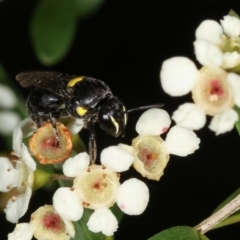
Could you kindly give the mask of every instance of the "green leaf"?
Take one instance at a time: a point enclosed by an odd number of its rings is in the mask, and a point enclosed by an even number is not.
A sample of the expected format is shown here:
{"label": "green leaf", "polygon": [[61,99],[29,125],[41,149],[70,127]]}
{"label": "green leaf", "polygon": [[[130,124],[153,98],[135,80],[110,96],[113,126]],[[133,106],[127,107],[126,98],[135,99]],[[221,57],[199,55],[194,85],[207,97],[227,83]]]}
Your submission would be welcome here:
{"label": "green leaf", "polygon": [[31,24],[31,33],[32,41],[34,48],[36,54],[39,60],[45,65],[52,65],[56,63],[62,59],[68,51],[74,38],[75,33],[76,29],[76,4],[74,0],[41,0],[35,10]]}
{"label": "green leaf", "polygon": [[228,14],[228,15],[233,16],[239,19],[240,19],[239,15],[233,10],[231,9]]}
{"label": "green leaf", "polygon": [[49,66],[57,63],[66,55],[70,48],[74,38],[77,28],[77,21],[82,18],[87,16],[93,13],[100,7],[104,0],[41,0],[37,6],[33,15],[30,29],[33,46],[36,54],[41,63]]}
{"label": "green leaf", "polygon": [[91,15],[96,12],[99,8],[105,1],[106,0],[76,0],[78,13],[78,17],[81,18],[86,17],[90,15]]}
{"label": "green leaf", "polygon": [[236,106],[235,105],[233,109],[237,112],[238,116],[238,120],[235,124],[235,126],[238,132],[238,133],[240,137],[240,108],[239,108]]}
{"label": "green leaf", "polygon": [[202,235],[195,229],[191,227],[185,226],[177,226],[175,227],[174,227],[164,230],[150,238],[148,239],[151,240],[208,240],[208,238],[206,236]]}
{"label": "green leaf", "polygon": [[110,209],[113,213],[117,219],[119,223],[121,221],[124,215],[124,214],[120,209],[117,204],[114,204]]}
{"label": "green leaf", "polygon": [[219,205],[214,211],[214,213],[221,209],[223,207],[232,200],[240,194],[240,188],[239,188],[234,192],[226,199],[220,204]]}

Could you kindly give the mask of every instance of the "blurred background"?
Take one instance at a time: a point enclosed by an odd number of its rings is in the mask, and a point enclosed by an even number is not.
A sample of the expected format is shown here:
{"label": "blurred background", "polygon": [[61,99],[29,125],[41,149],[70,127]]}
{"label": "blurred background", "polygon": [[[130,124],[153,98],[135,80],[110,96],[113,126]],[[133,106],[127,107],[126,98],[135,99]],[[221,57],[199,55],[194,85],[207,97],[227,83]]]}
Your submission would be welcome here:
{"label": "blurred background", "polygon": [[[192,1],[126,0],[111,1],[105,0],[87,0],[94,5],[84,12],[78,11],[72,6],[60,9],[58,13],[62,19],[62,28],[57,33],[56,42],[46,47],[40,45],[38,40],[47,41],[49,32],[48,21],[54,26],[55,17],[53,8],[46,12],[41,21],[37,18],[46,1],[18,0],[1,0],[0,5],[0,83],[10,86],[20,103],[26,100],[29,90],[20,87],[14,79],[16,74],[25,70],[51,70],[74,74],[90,76],[103,80],[111,88],[112,92],[122,100],[128,108],[158,103],[164,103],[164,109],[171,114],[182,102],[191,101],[190,95],[179,98],[171,98],[162,91],[159,80],[159,73],[163,60],[175,56],[187,56],[196,62],[193,50],[194,33],[200,22],[206,19],[213,19],[218,21],[232,9],[240,14],[239,1],[199,0]],[[123,179],[136,177],[144,181],[150,189],[150,202],[145,212],[139,216],[131,216],[125,215],[115,236],[116,240],[147,239],[160,231],[173,226],[182,225],[194,226],[209,216],[220,203],[240,186],[240,161],[239,156],[240,140],[236,130],[217,137],[206,127],[197,133],[201,140],[200,149],[190,156],[182,158],[171,155],[169,163],[161,180],[157,182],[144,179],[133,170],[122,174]],[[116,139],[109,136],[96,125],[98,153],[105,147],[116,144],[120,142],[130,144],[132,139],[136,137],[135,124],[141,113],[135,112],[130,114],[125,137]],[[239,240],[240,230],[240,225],[236,224],[206,234],[211,240]],[[52,192],[42,190],[36,192],[31,199],[29,212],[20,221],[28,222],[31,214],[38,206],[51,203]],[[14,225],[5,221],[5,215],[0,211],[0,239],[6,239],[7,234],[13,230]],[[1,142],[0,146],[1,152],[11,151],[11,134],[2,132],[0,137]],[[19,118],[23,118],[26,113],[21,106],[11,109],[19,114]],[[52,0],[57,8],[62,4],[66,4],[67,0]],[[0,123],[2,129],[7,128],[9,123],[3,119]],[[83,131],[81,135],[87,144],[88,135],[87,131]],[[52,58],[43,54],[45,50],[51,54]],[[8,111],[2,107],[1,112]],[[63,50],[58,53],[57,47]],[[46,27],[46,35],[43,33]]]}

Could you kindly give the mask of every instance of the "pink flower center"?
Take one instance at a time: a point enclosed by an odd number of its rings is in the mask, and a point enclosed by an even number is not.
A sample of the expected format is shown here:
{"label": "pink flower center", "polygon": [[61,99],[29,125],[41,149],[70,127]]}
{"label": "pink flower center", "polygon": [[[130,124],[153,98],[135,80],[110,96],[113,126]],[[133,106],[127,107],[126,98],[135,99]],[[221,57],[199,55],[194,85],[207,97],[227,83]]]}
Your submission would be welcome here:
{"label": "pink flower center", "polygon": [[220,82],[218,81],[220,80],[211,80],[210,85],[211,83],[210,88],[210,101],[217,101],[218,99],[218,98],[222,96],[224,92],[223,87],[222,87]]}
{"label": "pink flower center", "polygon": [[155,153],[149,152],[149,150],[147,149],[142,149],[141,154],[141,159],[145,166],[146,167],[151,167],[151,166],[153,163],[158,157],[159,156]]}
{"label": "pink flower center", "polygon": [[92,186],[93,191],[96,192],[100,193],[104,191],[104,190],[107,186],[107,184],[104,180],[103,182],[104,179],[99,179],[99,180],[95,182]]}
{"label": "pink flower center", "polygon": [[52,137],[44,139],[41,144],[42,149],[48,150],[52,149],[50,150],[56,149],[56,150],[58,149],[57,144],[57,140],[55,136],[52,136]]}
{"label": "pink flower center", "polygon": [[48,212],[44,215],[43,220],[42,219],[43,225],[44,227],[53,231],[62,231],[64,228],[64,224],[62,220],[59,215],[54,213],[50,211]]}

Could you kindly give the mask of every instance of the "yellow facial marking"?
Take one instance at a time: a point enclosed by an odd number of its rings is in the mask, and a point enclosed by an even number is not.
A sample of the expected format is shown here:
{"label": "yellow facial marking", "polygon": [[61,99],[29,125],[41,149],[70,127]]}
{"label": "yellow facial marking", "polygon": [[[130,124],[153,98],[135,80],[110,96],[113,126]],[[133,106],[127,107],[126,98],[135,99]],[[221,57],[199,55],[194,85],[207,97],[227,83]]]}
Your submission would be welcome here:
{"label": "yellow facial marking", "polygon": [[111,115],[110,118],[116,129],[116,135],[118,133],[119,129],[119,125],[116,121]]}
{"label": "yellow facial marking", "polygon": [[84,76],[79,76],[81,77],[77,77],[70,80],[67,85],[68,87],[72,87],[78,82],[83,80]]}
{"label": "yellow facial marking", "polygon": [[86,113],[87,111],[88,110],[82,107],[78,107],[77,106],[76,111],[79,116],[84,116]]}

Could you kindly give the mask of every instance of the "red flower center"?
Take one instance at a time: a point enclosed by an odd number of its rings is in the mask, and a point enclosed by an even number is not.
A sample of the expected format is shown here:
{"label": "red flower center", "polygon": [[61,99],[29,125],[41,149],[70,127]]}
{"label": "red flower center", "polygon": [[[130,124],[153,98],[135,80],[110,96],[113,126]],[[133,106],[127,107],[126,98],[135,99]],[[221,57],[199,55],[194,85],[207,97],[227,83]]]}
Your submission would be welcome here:
{"label": "red flower center", "polygon": [[42,222],[43,221],[44,228],[45,227],[53,231],[62,231],[64,228],[64,224],[62,220],[58,214],[53,213],[53,212],[50,211],[48,212],[44,215]]}
{"label": "red flower center", "polygon": [[219,96],[223,95],[224,92],[222,87],[219,81],[217,80],[211,80],[211,84],[210,95],[215,95]]}

